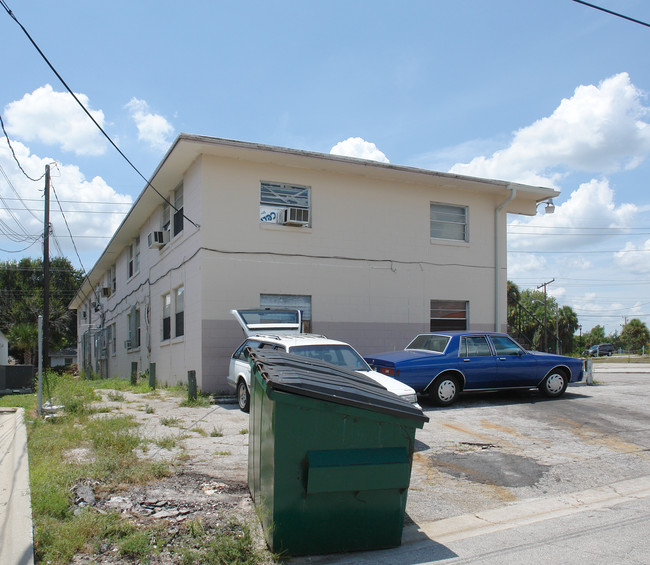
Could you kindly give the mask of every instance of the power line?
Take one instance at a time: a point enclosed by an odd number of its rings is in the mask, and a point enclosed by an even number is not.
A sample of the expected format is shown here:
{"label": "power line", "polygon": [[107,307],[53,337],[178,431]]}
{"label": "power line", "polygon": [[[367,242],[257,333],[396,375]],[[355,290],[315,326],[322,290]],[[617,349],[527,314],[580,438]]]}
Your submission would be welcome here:
{"label": "power line", "polygon": [[[0,2],[8,14],[17,24],[21,29],[49,67],[69,93],[108,141],[137,174],[145,181],[146,187],[150,187],[171,207],[177,212],[181,211],[172,202],[156,189],[153,185],[140,171],[117,145],[96,120],[89,111],[83,104],[54,67],[31,36],[9,8],[4,0],[0,0]],[[198,229],[200,226],[184,214],[184,212],[181,212],[182,216]]]}
{"label": "power line", "polygon": [[650,24],[624,15],[581,0],[572,0],[575,2],[592,8],[615,16],[650,28]]}
{"label": "power line", "polygon": [[[37,179],[30,177],[25,171],[21,165],[16,155],[12,146],[8,135],[5,129],[4,122],[0,113],[0,124],[8,145],[13,156],[13,157],[22,173],[30,180],[36,182],[40,181],[45,175],[44,173],[43,175]],[[4,7],[4,2],[2,2],[2,3]]]}

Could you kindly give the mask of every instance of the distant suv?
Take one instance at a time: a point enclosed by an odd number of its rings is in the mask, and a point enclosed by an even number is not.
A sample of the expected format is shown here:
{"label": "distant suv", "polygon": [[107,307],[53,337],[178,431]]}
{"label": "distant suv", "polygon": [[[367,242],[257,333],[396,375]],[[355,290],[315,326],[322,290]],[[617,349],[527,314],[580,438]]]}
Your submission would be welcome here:
{"label": "distant suv", "polygon": [[[373,371],[359,353],[346,343],[317,335],[299,333],[300,327],[300,311],[257,309],[255,310],[235,310],[231,311],[242,327],[248,337],[237,349],[231,357],[227,380],[229,385],[236,390],[239,407],[243,412],[248,412],[250,404],[250,393],[251,371],[246,352],[248,348],[272,349],[320,360],[364,374],[406,401],[419,407],[415,390],[397,380]],[[265,333],[254,333],[262,330]]]}
{"label": "distant suv", "polygon": [[589,357],[598,356],[596,357],[605,356],[611,356],[614,352],[614,348],[612,344],[598,344],[591,347],[583,352],[584,355]]}

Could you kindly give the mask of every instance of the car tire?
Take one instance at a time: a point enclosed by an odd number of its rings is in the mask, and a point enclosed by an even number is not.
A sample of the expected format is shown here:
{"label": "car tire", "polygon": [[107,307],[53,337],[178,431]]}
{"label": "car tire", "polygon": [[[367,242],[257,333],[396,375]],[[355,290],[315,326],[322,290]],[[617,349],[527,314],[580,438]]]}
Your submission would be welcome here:
{"label": "car tire", "polygon": [[237,386],[237,399],[239,407],[243,412],[248,413],[250,408],[250,394],[247,386],[244,380],[240,379]]}
{"label": "car tire", "polygon": [[544,395],[550,398],[556,398],[562,395],[565,391],[568,385],[568,379],[565,371],[553,369],[544,379],[539,388]]}
{"label": "car tire", "polygon": [[459,379],[452,375],[440,375],[428,389],[430,400],[439,406],[448,406],[455,402],[460,391]]}

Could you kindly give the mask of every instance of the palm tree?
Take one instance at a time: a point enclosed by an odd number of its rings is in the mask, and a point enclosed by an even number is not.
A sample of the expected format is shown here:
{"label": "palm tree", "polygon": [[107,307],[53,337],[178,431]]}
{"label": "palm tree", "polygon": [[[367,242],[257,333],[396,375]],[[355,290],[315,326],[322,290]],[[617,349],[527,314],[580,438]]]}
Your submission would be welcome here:
{"label": "palm tree", "polygon": [[10,342],[24,353],[24,364],[31,364],[32,357],[32,353],[37,344],[38,338],[38,330],[36,325],[25,322],[21,322],[11,327],[8,337]]}

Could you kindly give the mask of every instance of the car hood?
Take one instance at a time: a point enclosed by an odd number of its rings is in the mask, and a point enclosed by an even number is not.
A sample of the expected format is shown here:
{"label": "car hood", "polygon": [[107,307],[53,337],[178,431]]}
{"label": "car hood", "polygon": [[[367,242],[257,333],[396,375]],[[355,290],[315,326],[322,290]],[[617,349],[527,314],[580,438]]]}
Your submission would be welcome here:
{"label": "car hood", "polygon": [[399,396],[414,395],[416,394],[413,388],[391,377],[379,373],[375,371],[356,371],[372,379],[376,382],[381,385],[389,391]]}

